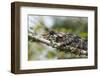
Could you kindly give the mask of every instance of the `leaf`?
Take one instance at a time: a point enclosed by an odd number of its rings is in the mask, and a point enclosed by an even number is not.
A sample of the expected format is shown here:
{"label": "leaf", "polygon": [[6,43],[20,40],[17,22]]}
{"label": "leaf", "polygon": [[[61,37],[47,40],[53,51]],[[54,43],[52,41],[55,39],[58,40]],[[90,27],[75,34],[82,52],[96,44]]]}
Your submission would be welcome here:
{"label": "leaf", "polygon": [[47,58],[50,59],[51,59],[55,57],[55,53],[50,51],[49,51],[47,55]]}

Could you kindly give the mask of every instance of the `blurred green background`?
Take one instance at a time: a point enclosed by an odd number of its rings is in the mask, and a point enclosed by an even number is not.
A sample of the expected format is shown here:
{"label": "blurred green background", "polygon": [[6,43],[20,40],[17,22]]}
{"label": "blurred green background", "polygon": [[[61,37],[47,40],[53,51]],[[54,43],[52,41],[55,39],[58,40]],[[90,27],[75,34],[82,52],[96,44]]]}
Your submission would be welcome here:
{"label": "blurred green background", "polygon": [[[88,18],[86,17],[79,17],[63,16],[65,17],[59,16],[43,16],[29,15],[28,18],[28,30],[32,30],[32,32],[38,34],[38,35],[42,35],[50,31],[51,30],[53,30],[57,32],[65,32],[63,33],[69,32],[77,35],[81,37],[82,38],[83,38],[87,39],[88,37]],[[39,42],[33,41],[31,41],[28,37],[28,60],[43,60],[58,59],[64,59],[79,58],[86,58],[86,56],[85,55],[79,56],[80,55],[71,54],[70,52],[66,53],[62,51],[60,53],[57,49],[53,48],[52,47]]]}

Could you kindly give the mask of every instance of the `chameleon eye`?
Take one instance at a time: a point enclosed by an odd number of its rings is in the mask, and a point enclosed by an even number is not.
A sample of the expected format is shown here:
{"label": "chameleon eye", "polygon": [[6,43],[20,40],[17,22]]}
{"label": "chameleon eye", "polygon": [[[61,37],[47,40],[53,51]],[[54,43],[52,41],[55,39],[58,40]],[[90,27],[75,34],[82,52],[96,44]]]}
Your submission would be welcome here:
{"label": "chameleon eye", "polygon": [[50,31],[50,35],[54,35],[56,33],[54,31]]}

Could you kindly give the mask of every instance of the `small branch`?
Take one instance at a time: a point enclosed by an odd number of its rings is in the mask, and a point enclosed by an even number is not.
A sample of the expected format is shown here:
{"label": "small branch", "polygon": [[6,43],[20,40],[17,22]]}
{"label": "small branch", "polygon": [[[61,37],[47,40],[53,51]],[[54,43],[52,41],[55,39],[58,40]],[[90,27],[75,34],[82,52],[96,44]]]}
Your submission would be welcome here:
{"label": "small branch", "polygon": [[47,40],[43,38],[40,37],[42,36],[39,36],[27,35],[32,39],[38,40],[38,41],[43,43],[47,45],[51,45],[50,41]]}

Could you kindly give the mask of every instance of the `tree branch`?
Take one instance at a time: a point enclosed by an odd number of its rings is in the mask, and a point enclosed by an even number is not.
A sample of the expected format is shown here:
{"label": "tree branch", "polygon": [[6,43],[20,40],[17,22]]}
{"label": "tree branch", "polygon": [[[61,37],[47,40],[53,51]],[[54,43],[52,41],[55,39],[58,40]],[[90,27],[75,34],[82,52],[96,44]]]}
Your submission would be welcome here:
{"label": "tree branch", "polygon": [[50,41],[43,38],[40,37],[42,36],[37,35],[39,36],[34,36],[30,34],[28,36],[29,38],[34,39],[47,45],[51,45]]}
{"label": "tree branch", "polygon": [[34,39],[49,46],[53,46],[51,47],[59,49],[63,49],[69,48],[70,49],[72,53],[76,53],[76,52],[81,55],[87,55],[87,51],[83,49],[78,48],[68,45],[67,44],[65,48],[63,48],[61,45],[61,43],[54,43],[56,44],[51,43],[51,41],[45,39],[41,36],[39,35],[35,35],[29,34],[28,37],[32,39]]}

